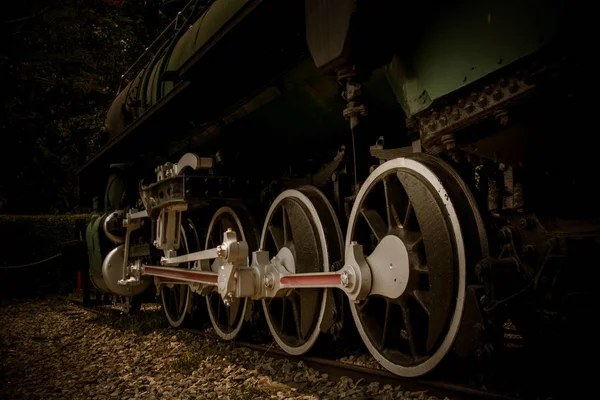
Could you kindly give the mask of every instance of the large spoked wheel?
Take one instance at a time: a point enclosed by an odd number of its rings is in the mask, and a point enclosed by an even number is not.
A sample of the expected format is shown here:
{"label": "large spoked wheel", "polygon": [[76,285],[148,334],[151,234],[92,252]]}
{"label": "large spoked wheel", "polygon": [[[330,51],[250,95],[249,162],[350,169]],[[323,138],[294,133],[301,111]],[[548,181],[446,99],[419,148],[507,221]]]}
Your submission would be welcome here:
{"label": "large spoked wheel", "polygon": [[[177,328],[185,324],[188,311],[190,306],[192,295],[191,291],[187,285],[174,284],[171,288],[164,284],[161,289],[161,299],[163,312],[170,325]],[[182,255],[198,251],[200,247],[197,232],[192,222],[188,220],[181,224],[181,242],[178,254]],[[193,262],[182,264],[178,267],[190,269],[193,267]]]}
{"label": "large spoked wheel", "polygon": [[[223,302],[219,293],[215,290],[206,296],[207,308],[212,325],[218,335],[225,340],[231,340],[237,337],[241,330],[246,316],[249,311],[249,302],[248,298],[243,298],[235,300],[228,308]],[[206,238],[205,249],[214,248],[223,242],[223,235],[228,229],[232,229],[236,233],[238,240],[248,242],[249,252],[257,250],[257,235],[252,222],[246,217],[243,224],[237,213],[231,207],[221,207],[216,212],[210,222]],[[210,269],[214,272],[218,272],[218,262],[213,262]]]}
{"label": "large spoked wheel", "polygon": [[[288,190],[280,194],[275,200],[268,213],[261,236],[261,248],[281,260],[284,267],[291,273],[328,272],[330,263],[341,260],[343,247],[341,231],[333,209],[323,194],[315,187],[305,186],[294,190]],[[327,293],[325,289],[304,288],[289,290],[284,296],[262,300],[264,313],[271,333],[280,347],[288,353],[297,355],[306,353],[317,341],[326,306]]]}
{"label": "large spoked wheel", "polygon": [[[386,368],[395,374],[407,377],[419,376],[427,373],[437,366],[450,349],[457,335],[464,307],[467,256],[465,248],[472,249],[467,259],[476,259],[487,252],[485,232],[473,198],[463,181],[447,164],[430,156],[418,156],[414,158],[400,158],[383,163],[372,173],[359,191],[351,213],[346,240],[346,246],[355,241],[362,246],[370,269],[403,268],[403,287],[393,298],[371,293],[364,301],[351,304],[351,311],[361,336],[373,356]],[[393,288],[394,282],[385,282],[382,287]],[[372,282],[380,284],[376,271]]]}

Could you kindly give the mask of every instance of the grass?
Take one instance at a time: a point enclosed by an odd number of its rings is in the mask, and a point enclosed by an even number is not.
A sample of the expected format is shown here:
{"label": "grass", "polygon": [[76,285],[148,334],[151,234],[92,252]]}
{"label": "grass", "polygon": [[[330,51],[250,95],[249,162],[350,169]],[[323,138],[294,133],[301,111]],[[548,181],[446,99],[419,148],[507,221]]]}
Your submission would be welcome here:
{"label": "grass", "polygon": [[137,334],[144,335],[148,334],[158,329],[169,327],[160,309],[156,310],[143,310],[136,314],[110,315],[100,315],[94,322],[110,326],[121,331],[129,331]]}

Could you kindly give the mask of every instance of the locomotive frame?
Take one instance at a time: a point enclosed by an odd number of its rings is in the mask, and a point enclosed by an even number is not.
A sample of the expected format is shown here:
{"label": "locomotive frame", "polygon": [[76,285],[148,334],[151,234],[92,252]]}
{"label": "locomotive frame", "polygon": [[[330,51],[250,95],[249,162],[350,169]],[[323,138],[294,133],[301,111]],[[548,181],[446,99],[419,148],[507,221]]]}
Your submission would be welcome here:
{"label": "locomotive frame", "polygon": [[[580,34],[571,23],[579,14],[567,6],[515,2],[512,15],[493,1],[493,13],[467,1],[441,7],[429,21],[424,35],[398,52],[393,13],[407,11],[423,16],[422,7],[335,0],[290,2],[292,8],[273,24],[280,37],[258,28],[284,9],[277,1],[191,1],[179,15],[189,32],[171,25],[172,42],[152,45],[157,54],[118,95],[105,123],[110,140],[102,152],[81,169],[84,182],[95,181],[109,162],[135,158],[128,149],[153,150],[156,157],[137,158],[129,198],[112,183],[125,181],[124,166],[113,165],[103,213],[98,212],[88,228],[91,279],[100,291],[133,299],[154,285],[170,325],[182,326],[192,307],[192,294],[204,296],[214,329],[225,341],[236,338],[247,317],[250,301],[260,299],[268,327],[279,346],[293,355],[308,352],[321,333],[341,324],[348,309],[368,350],[386,369],[409,378],[429,373],[446,358],[490,362],[504,348],[504,325],[509,319],[529,345],[545,350],[557,331],[569,343],[584,330],[591,289],[578,265],[587,257],[597,260],[600,225],[585,184],[570,182],[577,173],[579,183],[593,178],[596,170],[587,149],[566,155],[561,142],[544,136],[551,127],[583,129],[585,124],[568,116],[580,111],[583,52],[570,41]],[[245,136],[245,124],[261,128],[277,126],[278,116],[260,110],[291,108],[300,115],[284,114],[303,130],[314,109],[294,104],[305,99],[298,86],[326,110],[315,126],[330,129],[332,138],[312,137],[322,166],[304,171],[293,156],[298,173],[283,171],[288,161],[268,135],[260,145]],[[218,60],[231,84],[230,99],[201,73],[215,73]],[[204,88],[216,97],[195,116],[194,96]],[[232,72],[237,54],[246,60],[259,53],[247,68],[248,80]],[[455,58],[443,45],[444,37],[465,39]],[[242,152],[245,143],[256,145],[255,155],[226,158],[228,148]],[[193,213],[210,214],[206,235],[199,234]],[[571,190],[578,201],[554,193],[555,181]],[[159,148],[166,129],[177,143],[167,151]],[[474,37],[479,23],[490,29],[482,40]],[[479,69],[462,65],[472,51]],[[390,87],[374,96],[384,74]],[[232,140],[215,145],[230,127]],[[566,173],[554,165],[557,157],[564,159]],[[205,152],[203,158],[189,151],[193,147]],[[264,220],[260,235],[253,220]],[[154,167],[154,177],[138,169]],[[265,42],[264,48],[251,47],[255,40]],[[497,28],[491,22],[498,13],[501,22]],[[408,22],[405,32],[414,32],[414,22]],[[544,143],[548,150],[540,152],[537,143]],[[176,163],[165,161],[182,153]]]}

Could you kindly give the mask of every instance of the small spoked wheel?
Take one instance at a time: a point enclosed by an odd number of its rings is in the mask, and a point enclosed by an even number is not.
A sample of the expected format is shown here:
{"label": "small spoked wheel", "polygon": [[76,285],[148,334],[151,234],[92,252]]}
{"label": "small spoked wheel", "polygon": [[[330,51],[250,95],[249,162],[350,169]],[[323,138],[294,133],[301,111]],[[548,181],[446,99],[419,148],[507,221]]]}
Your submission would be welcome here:
{"label": "small spoked wheel", "polygon": [[[161,289],[161,296],[162,308],[165,316],[171,326],[176,328],[185,325],[187,314],[190,308],[192,293],[188,286],[184,284],[175,284],[170,287],[164,284]],[[196,229],[191,221],[187,220],[181,224],[181,244],[177,255],[182,255],[198,251],[200,246]],[[188,263],[183,263],[178,267],[190,269],[193,267],[193,261]]]}
{"label": "small spoked wheel", "polygon": [[[423,375],[436,367],[450,349],[457,334],[464,307],[466,280],[466,261],[465,238],[460,226],[481,220],[476,209],[468,211],[458,210],[456,204],[473,197],[458,176],[443,170],[451,167],[436,161],[432,162],[426,157],[420,158],[399,158],[380,165],[368,178],[359,191],[351,212],[346,240],[346,246],[355,241],[362,246],[365,257],[373,273],[373,286],[367,298],[359,303],[351,303],[351,310],[361,337],[374,357],[386,368],[395,374],[408,377]],[[385,280],[387,269],[400,269],[393,279]],[[477,237],[474,241],[484,241],[485,237]],[[478,226],[462,228],[477,230]],[[471,212],[470,217],[462,216]]]}
{"label": "small spoked wheel", "polygon": [[[205,249],[214,248],[223,242],[223,235],[228,229],[232,229],[236,233],[238,241],[245,241],[248,243],[249,253],[257,249],[257,235],[252,222],[243,209],[238,215],[232,207],[221,207],[216,212],[210,222],[207,233],[205,245]],[[250,301],[246,298],[237,299],[227,307],[216,289],[206,296],[207,307],[209,316],[213,327],[218,336],[225,340],[231,340],[236,338],[241,330],[245,319],[249,310]],[[214,261],[211,266],[211,270],[218,273],[219,261]]]}
{"label": "small spoked wheel", "polygon": [[[341,259],[343,246],[341,232],[333,209],[323,194],[315,187],[305,186],[294,190],[287,190],[278,196],[269,210],[261,236],[261,248],[268,251],[271,257],[276,256],[288,272],[297,274],[329,271],[330,263]],[[303,288],[286,291],[282,296],[262,300],[264,313],[271,333],[280,347],[288,353],[297,355],[306,353],[314,345],[318,338],[327,300],[327,290],[315,288]]]}

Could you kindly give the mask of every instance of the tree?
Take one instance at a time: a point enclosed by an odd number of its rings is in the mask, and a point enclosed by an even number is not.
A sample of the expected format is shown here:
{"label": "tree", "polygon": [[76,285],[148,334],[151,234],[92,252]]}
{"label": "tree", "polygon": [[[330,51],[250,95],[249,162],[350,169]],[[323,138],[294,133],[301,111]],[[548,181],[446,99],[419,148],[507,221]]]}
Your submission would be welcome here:
{"label": "tree", "polygon": [[158,33],[158,29],[166,22],[158,13],[157,1],[127,0],[27,0],[13,3],[17,6],[5,13],[0,25],[4,38],[0,52],[0,75],[2,82],[3,109],[0,118],[1,146],[0,213],[36,213],[72,211],[77,201],[77,183],[75,171],[102,143],[101,131],[107,111],[119,85],[120,77]]}

